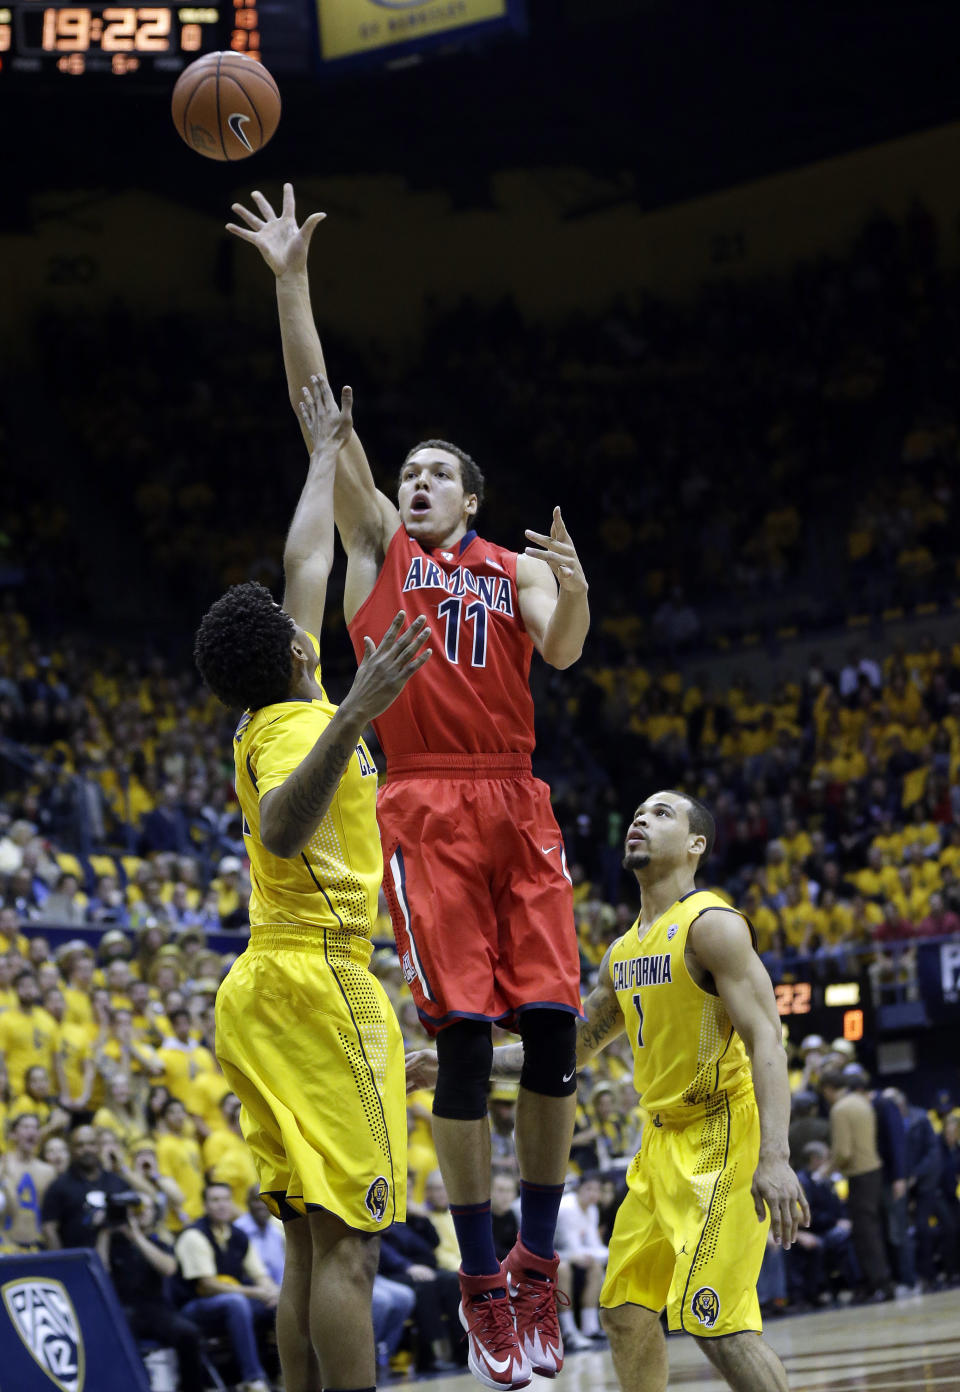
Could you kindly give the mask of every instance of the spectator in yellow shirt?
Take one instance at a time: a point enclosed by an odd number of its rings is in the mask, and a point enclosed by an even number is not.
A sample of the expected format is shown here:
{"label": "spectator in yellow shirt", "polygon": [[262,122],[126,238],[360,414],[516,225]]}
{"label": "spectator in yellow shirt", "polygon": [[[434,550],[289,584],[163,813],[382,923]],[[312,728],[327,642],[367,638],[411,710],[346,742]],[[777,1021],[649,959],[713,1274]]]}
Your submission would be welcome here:
{"label": "spectator in yellow shirt", "polygon": [[27,1070],[24,1091],[11,1102],[6,1113],[7,1125],[14,1118],[22,1114],[36,1114],[40,1124],[40,1145],[44,1143],[50,1135],[65,1134],[70,1127],[71,1115],[54,1100],[49,1072],[43,1065],[36,1064]]}
{"label": "spectator in yellow shirt", "polygon": [[181,1212],[170,1215],[170,1229],[177,1232],[187,1223],[196,1221],[203,1213],[203,1190],[204,1186],[203,1163],[199,1144],[186,1130],[187,1116],[183,1103],[177,1097],[170,1097],[162,1109],[162,1130],[156,1135],[156,1152],[159,1171],[175,1181],[183,1197]]}
{"label": "spectator in yellow shirt", "polygon": [[54,1060],[55,1079],[60,1105],[75,1115],[87,1111],[96,1073],[93,1052],[93,1047],[97,1032],[95,1025],[71,1022],[66,1019],[66,1003],[63,991],[55,986],[44,992],[43,1006],[59,1026],[59,1041]]}
{"label": "spectator in yellow shirt", "polygon": [[890,901],[894,904],[901,919],[914,923],[918,922],[928,913],[929,901],[929,892],[915,882],[912,872],[907,865],[899,870],[899,889],[890,896]]}
{"label": "spectator in yellow shirt", "polygon": [[125,1150],[131,1150],[135,1141],[144,1135],[146,1128],[143,1106],[134,1098],[130,1077],[125,1072],[117,1071],[106,1082],[106,1098],[104,1104],[96,1111],[92,1124],[99,1129],[107,1129],[120,1140]]}
{"label": "spectator in yellow shirt", "polygon": [[253,1157],[240,1129],[239,1119],[241,1103],[234,1093],[228,1092],[220,1103],[225,1126],[208,1134],[202,1148],[203,1164],[209,1180],[229,1185],[237,1209],[242,1212],[246,1205],[246,1196],[251,1186],[257,1185],[258,1179]]}
{"label": "spectator in yellow shirt", "polygon": [[168,1089],[172,1096],[180,1098],[187,1107],[190,1103],[192,1085],[200,1074],[213,1072],[215,1067],[212,1052],[191,1036],[192,1021],[191,1014],[185,1005],[171,1011],[168,1017],[172,1034],[166,1037],[157,1051],[157,1057],[164,1069],[160,1080]]}
{"label": "spectator in yellow shirt", "polygon": [[813,844],[809,835],[796,818],[788,818],[785,823],[783,835],[780,839],[784,849],[787,859],[791,866],[802,863],[812,854]]}
{"label": "spectator in yellow shirt", "polygon": [[776,912],[763,903],[758,885],[753,884],[748,888],[742,902],[744,910],[756,933],[758,942],[757,951],[762,954],[770,949],[773,934],[780,924]]}
{"label": "spectator in yellow shirt", "polygon": [[940,888],[942,878],[940,866],[937,859],[928,855],[922,843],[913,841],[907,852],[906,863],[912,873],[914,884],[929,893]]}
{"label": "spectator in yellow shirt", "polygon": [[895,867],[886,863],[883,849],[874,841],[867,853],[867,866],[855,872],[852,877],[853,882],[860,893],[868,898],[879,901],[896,891],[899,885],[898,871]]}
{"label": "spectator in yellow shirt", "polygon": [[43,1066],[51,1077],[54,1073],[55,1057],[59,1044],[59,1032],[57,1024],[39,1003],[39,988],[35,972],[30,968],[22,968],[14,977],[13,984],[17,997],[17,1004],[0,1014],[0,1051],[5,1055],[11,1087],[17,1092],[24,1088],[27,1070],[35,1065]]}
{"label": "spectator in yellow shirt", "polygon": [[94,1017],[90,994],[93,984],[95,960],[92,949],[85,943],[75,940],[62,949],[58,957],[66,983],[63,990],[66,1005],[65,1022],[82,1025],[94,1024]]}

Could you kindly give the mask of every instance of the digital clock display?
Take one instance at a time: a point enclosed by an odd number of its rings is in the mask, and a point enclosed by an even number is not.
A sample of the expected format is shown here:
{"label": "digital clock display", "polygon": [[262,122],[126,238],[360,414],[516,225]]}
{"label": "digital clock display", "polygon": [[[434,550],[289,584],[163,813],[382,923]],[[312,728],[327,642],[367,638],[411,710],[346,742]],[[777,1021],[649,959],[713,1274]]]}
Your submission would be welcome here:
{"label": "digital clock display", "polygon": [[796,1019],[796,1027],[791,1029],[791,1039],[799,1028],[805,1034],[821,1033],[825,1036],[840,1036],[855,1044],[861,1041],[870,1030],[866,1000],[859,981],[827,983],[804,981],[776,983],[774,990],[778,1012],[782,1019]]}
{"label": "digital clock display", "polygon": [[230,50],[263,60],[274,74],[310,72],[315,64],[310,12],[305,0],[274,3],[269,11],[269,37],[262,41],[261,0],[218,0],[215,5],[76,3],[35,0],[0,0],[0,85],[10,76],[48,75],[52,79],[90,75],[152,77],[157,84],[169,85],[190,62],[206,53]]}

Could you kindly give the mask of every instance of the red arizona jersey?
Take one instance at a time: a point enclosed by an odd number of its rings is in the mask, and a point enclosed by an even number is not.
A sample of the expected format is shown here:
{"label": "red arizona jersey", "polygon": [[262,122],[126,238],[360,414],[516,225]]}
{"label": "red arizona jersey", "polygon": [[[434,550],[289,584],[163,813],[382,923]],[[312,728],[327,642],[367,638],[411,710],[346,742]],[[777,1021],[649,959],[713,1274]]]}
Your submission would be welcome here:
{"label": "red arizona jersey", "polygon": [[401,607],[409,623],[424,614],[431,630],[432,657],[373,725],[388,762],[397,757],[426,754],[530,754],[534,747],[534,709],[528,681],[533,645],[520,616],[516,578],[518,554],[482,539],[471,531],[450,550],[426,551],[400,527],[394,534],[374,588],[348,627],[358,661],[363,657],[364,635],[378,643]]}

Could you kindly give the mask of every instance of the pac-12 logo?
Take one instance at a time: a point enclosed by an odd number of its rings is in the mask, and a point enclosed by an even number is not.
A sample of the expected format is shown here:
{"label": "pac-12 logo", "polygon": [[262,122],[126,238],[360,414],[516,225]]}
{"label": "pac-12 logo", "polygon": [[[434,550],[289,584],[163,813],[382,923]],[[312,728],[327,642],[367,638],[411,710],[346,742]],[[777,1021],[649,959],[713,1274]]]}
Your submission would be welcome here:
{"label": "pac-12 logo", "polygon": [[85,1371],[84,1346],[78,1320],[68,1292],[61,1282],[49,1279],[32,1278],[24,1280],[7,1282],[0,1289],[4,1305],[12,1323],[21,1340],[39,1367],[62,1392],[83,1392]]}
{"label": "pac-12 logo", "polygon": [[711,1287],[701,1287],[694,1295],[691,1302],[691,1309],[694,1316],[706,1327],[712,1327],[716,1324],[720,1310],[720,1302],[717,1294]]}
{"label": "pac-12 logo", "polygon": [[366,1194],[365,1203],[368,1210],[378,1223],[383,1221],[389,1198],[389,1185],[385,1177],[379,1176],[371,1184]]}

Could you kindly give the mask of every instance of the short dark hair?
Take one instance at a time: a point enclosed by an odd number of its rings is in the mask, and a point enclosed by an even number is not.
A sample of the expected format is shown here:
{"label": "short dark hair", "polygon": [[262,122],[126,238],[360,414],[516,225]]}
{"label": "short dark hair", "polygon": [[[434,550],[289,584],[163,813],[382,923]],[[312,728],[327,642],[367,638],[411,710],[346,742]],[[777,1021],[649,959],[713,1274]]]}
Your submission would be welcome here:
{"label": "short dark hair", "polygon": [[691,834],[705,837],[706,845],[698,864],[703,864],[708,861],[714,847],[716,830],[714,817],[704,803],[689,793],[671,789],[669,792],[674,796],[683,800],[688,806],[688,823]]}
{"label": "short dark hair", "polygon": [[832,1069],[826,1071],[820,1076],[819,1083],[821,1090],[828,1089],[836,1091],[840,1091],[844,1090],[848,1087],[848,1083],[839,1070]]}
{"label": "short dark hair", "polygon": [[404,466],[414,454],[424,449],[441,449],[456,457],[460,465],[461,478],[465,493],[476,495],[478,512],[483,503],[485,483],[484,475],[474,459],[460,447],[448,441],[440,439],[429,439],[418,443],[409,450],[404,460]]}
{"label": "short dark hair", "polygon": [[231,708],[256,710],[289,697],[293,666],[290,644],[295,632],[294,620],[280,608],[267,588],[254,580],[230,588],[205,614],[195,637],[194,657],[203,680],[223,704]]}
{"label": "short dark hair", "polygon": [[209,1176],[205,1181],[203,1189],[203,1199],[206,1201],[211,1190],[215,1188],[223,1188],[232,1192],[231,1185],[225,1181],[220,1180]]}

